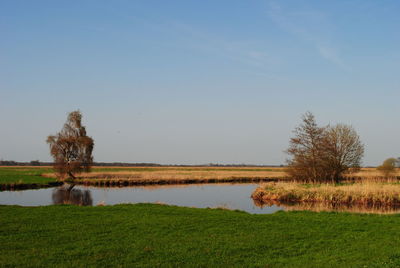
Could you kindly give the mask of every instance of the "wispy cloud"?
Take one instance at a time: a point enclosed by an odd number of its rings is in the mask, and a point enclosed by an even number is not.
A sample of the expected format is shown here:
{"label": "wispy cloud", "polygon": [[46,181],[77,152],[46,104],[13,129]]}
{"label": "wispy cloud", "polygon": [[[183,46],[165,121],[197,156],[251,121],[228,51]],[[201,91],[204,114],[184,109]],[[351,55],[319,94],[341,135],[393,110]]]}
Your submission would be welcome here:
{"label": "wispy cloud", "polygon": [[334,64],[344,70],[349,71],[349,67],[344,62],[340,55],[339,49],[334,46],[331,35],[332,33],[332,26],[327,17],[323,12],[315,10],[297,11],[287,11],[275,2],[271,1],[268,8],[267,13],[270,19],[277,25],[285,31],[297,37],[311,45],[320,56],[326,60]]}
{"label": "wispy cloud", "polygon": [[257,76],[262,76],[275,79],[280,79],[280,77],[273,73],[273,69],[280,62],[275,56],[268,53],[264,47],[263,49],[264,44],[260,43],[256,40],[233,40],[224,36],[223,33],[214,32],[209,30],[205,31],[183,22],[179,21],[166,21],[159,25],[159,30],[175,36],[179,36],[179,39],[175,39],[173,43],[176,46],[181,46],[185,49],[189,49],[194,51],[210,55],[237,63],[242,72]]}
{"label": "wispy cloud", "polygon": [[321,45],[317,44],[316,46],[318,51],[321,56],[333,63],[337,65],[343,69],[347,71],[349,71],[349,70],[348,66],[344,64],[343,60],[340,58],[339,54],[336,49],[327,45]]}
{"label": "wispy cloud", "polygon": [[230,40],[223,38],[222,34],[216,34],[209,31],[202,31],[193,27],[191,25],[180,22],[172,22],[168,27],[169,30],[173,30],[181,34],[182,38],[184,38],[186,44],[191,43],[193,48],[199,49],[232,60],[249,65],[261,67],[269,64],[270,57],[266,51],[257,49],[258,46],[251,41],[245,40]]}
{"label": "wispy cloud", "polygon": [[[141,28],[147,29],[149,33],[153,33],[156,38],[168,36],[163,42],[159,42],[158,46],[171,47],[178,47],[184,50],[191,50],[198,54],[210,55],[216,58],[237,63],[238,67],[244,72],[258,76],[261,75],[272,78],[279,77],[272,73],[274,68],[280,64],[280,59],[266,49],[263,41],[257,40],[246,40],[239,38],[234,38],[216,30],[207,28],[207,29],[197,27],[187,22],[174,20],[169,18],[152,18],[134,15],[130,14],[126,15],[118,13],[116,16],[127,21],[127,25],[140,25]],[[94,31],[109,30],[110,27],[105,26],[103,27],[90,28]],[[130,34],[131,30],[122,28],[117,31],[121,34]]]}

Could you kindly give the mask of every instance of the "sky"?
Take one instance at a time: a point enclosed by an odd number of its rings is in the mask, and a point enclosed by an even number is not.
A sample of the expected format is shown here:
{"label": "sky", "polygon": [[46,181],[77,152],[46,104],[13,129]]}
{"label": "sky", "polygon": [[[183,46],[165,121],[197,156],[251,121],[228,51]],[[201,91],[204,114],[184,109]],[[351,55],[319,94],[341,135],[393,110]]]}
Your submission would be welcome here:
{"label": "sky", "polygon": [[238,1],[232,0],[172,1],[109,1],[93,0],[71,1],[41,1],[1,0],[0,5],[0,159],[20,161],[51,161],[46,137],[61,130],[69,112],[80,109],[88,134],[95,140],[94,159],[103,162],[145,162],[165,164],[200,164],[215,163],[280,165],[285,163],[287,147],[294,128],[301,123],[301,115],[310,110],[321,125],[343,123],[353,125],[365,145],[364,165],[378,165],[386,158],[400,156],[400,72],[400,2],[396,0],[297,1]]}

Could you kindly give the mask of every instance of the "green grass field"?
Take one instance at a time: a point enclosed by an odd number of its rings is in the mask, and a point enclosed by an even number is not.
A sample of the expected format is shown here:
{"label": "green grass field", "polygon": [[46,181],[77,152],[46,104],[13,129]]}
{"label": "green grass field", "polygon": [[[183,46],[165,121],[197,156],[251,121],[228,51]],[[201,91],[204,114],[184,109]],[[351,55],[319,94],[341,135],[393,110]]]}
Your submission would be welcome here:
{"label": "green grass field", "polygon": [[56,267],[112,267],[116,266],[131,267],[135,266],[154,267],[162,266],[211,267],[215,266],[232,267],[256,266],[261,267],[400,267],[400,216],[365,215],[359,214],[299,212],[280,212],[268,215],[252,215],[240,212],[222,210],[198,209],[146,204],[97,207],[53,206],[32,208],[26,207],[0,206],[0,267],[35,267],[39,266]]}
{"label": "green grass field", "polygon": [[47,184],[50,182],[54,182],[57,180],[54,178],[48,178],[39,176],[44,173],[48,173],[52,172],[52,168],[44,167],[32,168],[34,167],[0,167],[0,184]]}

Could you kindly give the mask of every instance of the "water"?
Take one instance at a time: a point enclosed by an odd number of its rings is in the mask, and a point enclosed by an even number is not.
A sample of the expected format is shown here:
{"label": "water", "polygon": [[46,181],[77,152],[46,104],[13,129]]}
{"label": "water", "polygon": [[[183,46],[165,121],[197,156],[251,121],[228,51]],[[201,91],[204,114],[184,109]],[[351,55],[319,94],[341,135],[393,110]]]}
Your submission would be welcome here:
{"label": "water", "polygon": [[96,205],[101,204],[110,205],[126,203],[160,203],[180,206],[202,208],[215,208],[219,207],[234,210],[240,210],[255,214],[273,213],[284,208],[276,205],[264,206],[264,207],[256,205],[250,196],[255,189],[260,185],[256,184],[201,184],[199,185],[180,185],[158,186],[112,188],[76,186],[71,191],[67,191],[67,187],[50,188],[42,189],[18,191],[6,191],[0,192],[0,204],[7,205],[38,206],[68,203],[80,205]]}

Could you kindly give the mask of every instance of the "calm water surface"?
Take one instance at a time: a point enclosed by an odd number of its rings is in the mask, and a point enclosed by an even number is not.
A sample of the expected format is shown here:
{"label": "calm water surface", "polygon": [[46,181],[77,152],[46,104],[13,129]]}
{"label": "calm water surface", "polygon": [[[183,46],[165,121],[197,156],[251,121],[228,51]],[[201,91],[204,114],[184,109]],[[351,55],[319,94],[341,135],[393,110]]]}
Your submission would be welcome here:
{"label": "calm water surface", "polygon": [[203,208],[214,208],[221,207],[234,210],[235,209],[257,214],[266,213],[273,213],[284,208],[276,205],[260,207],[255,204],[250,196],[253,191],[260,185],[256,184],[202,184],[200,185],[150,186],[138,187],[111,188],[75,186],[72,191],[66,191],[67,187],[63,187],[20,191],[6,191],[0,192],[0,204],[28,206],[38,206],[67,203],[82,205],[96,205],[101,204],[110,205],[126,203],[161,203],[180,206]]}

